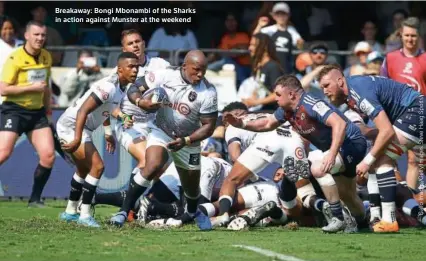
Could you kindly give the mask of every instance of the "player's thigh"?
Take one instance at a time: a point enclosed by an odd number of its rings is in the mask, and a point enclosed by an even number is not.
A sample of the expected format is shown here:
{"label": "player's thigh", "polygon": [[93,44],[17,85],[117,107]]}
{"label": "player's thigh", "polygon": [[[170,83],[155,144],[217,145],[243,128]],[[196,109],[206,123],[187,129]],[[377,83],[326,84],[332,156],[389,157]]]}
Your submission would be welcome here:
{"label": "player's thigh", "polygon": [[146,128],[144,128],[138,124],[126,129],[122,123],[118,123],[115,127],[116,135],[119,142],[134,158],[140,162],[145,160],[146,140],[147,140],[148,132]]}
{"label": "player's thigh", "polygon": [[36,129],[27,133],[28,138],[32,145],[33,145],[39,156],[41,161],[47,164],[51,167],[55,158],[55,153],[53,135],[51,128],[47,126],[48,127],[40,128]]}
{"label": "player's thigh", "polygon": [[165,169],[171,162],[171,158],[167,148],[167,145],[172,139],[160,129],[154,126],[150,130],[147,140],[145,158],[145,166],[143,174],[144,177],[150,179],[158,177],[163,173]]}
{"label": "player's thigh", "polygon": [[[316,177],[320,177],[324,175],[323,171],[321,170],[322,166],[322,161],[325,156],[329,153],[329,151],[323,152],[320,150],[314,150],[316,151],[311,151],[308,156],[308,158],[311,163],[311,171],[312,175]],[[345,170],[344,162],[343,161],[342,156],[338,153],[335,160],[335,163],[332,168],[330,172],[331,175],[336,174]]]}
{"label": "player's thigh", "polygon": [[249,208],[261,206],[265,204],[270,201],[274,201],[278,204],[279,200],[278,199],[278,191],[277,187],[269,182],[256,182],[251,184],[250,184],[238,189],[238,193],[240,194],[243,199],[245,204],[245,208]]}
{"label": "player's thigh", "polygon": [[143,168],[145,165],[145,161],[146,145],[146,141],[139,138],[128,145],[128,151],[138,163],[138,167],[139,167]]}
{"label": "player's thigh", "polygon": [[200,176],[200,170],[201,148],[198,146],[191,147],[187,146],[176,152],[172,152],[172,155],[176,168],[178,171],[182,186],[185,192],[193,194],[199,192]]}
{"label": "player's thigh", "polygon": [[256,144],[252,144],[240,155],[232,168],[230,173],[227,177],[234,179],[239,178],[239,180],[243,181],[249,178],[252,180],[256,180],[260,172],[267,167],[270,163],[274,162],[275,158],[272,152],[260,146],[256,146]]}
{"label": "player's thigh", "polygon": [[19,137],[19,134],[15,132],[9,131],[0,131],[0,160],[4,160],[8,158],[12,153],[16,142]]}

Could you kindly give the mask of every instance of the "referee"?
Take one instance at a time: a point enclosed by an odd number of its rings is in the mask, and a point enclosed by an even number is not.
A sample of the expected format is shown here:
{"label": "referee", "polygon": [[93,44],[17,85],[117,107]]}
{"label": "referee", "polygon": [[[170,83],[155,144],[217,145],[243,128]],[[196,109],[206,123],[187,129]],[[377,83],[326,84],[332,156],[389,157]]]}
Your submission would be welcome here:
{"label": "referee", "polygon": [[[50,90],[48,84],[51,71],[52,59],[50,53],[42,48],[45,43],[47,30],[45,25],[32,21],[27,24],[25,34],[25,45],[18,48],[9,55],[4,65],[0,80],[0,90],[3,101],[0,112],[0,165],[7,160],[12,153],[17,140],[24,132],[38,154],[40,161],[34,172],[34,182],[28,207],[44,207],[44,203],[40,200],[43,189],[49,178],[55,159],[53,136],[46,113],[51,113],[50,108]],[[14,173],[6,173],[10,176]]]}

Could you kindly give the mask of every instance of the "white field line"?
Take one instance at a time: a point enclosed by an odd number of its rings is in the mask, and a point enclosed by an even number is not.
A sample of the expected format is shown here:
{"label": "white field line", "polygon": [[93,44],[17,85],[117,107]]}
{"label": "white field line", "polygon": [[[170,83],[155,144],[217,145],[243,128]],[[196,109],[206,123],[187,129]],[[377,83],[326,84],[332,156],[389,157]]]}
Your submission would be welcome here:
{"label": "white field line", "polygon": [[295,257],[282,254],[274,252],[269,250],[263,249],[256,247],[252,246],[240,245],[232,245],[235,247],[243,248],[249,250],[265,256],[272,257],[280,260],[287,261],[305,261],[307,260],[300,259]]}

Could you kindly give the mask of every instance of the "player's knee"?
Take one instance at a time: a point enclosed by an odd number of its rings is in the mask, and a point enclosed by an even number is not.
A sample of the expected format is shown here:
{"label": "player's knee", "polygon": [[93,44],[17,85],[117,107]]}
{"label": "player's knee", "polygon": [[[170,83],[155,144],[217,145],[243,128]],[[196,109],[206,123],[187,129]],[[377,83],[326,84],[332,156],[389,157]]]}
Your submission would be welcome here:
{"label": "player's knee", "polygon": [[322,165],[318,164],[314,163],[311,167],[311,173],[315,178],[319,178],[324,177],[325,173],[322,171],[321,166]]}
{"label": "player's knee", "polygon": [[104,171],[104,163],[101,161],[97,162],[94,162],[93,164],[90,172],[94,177],[99,178],[102,174]]}
{"label": "player's knee", "polygon": [[40,158],[40,163],[44,166],[48,167],[52,167],[54,163],[55,159],[55,152],[53,150],[49,150],[47,151],[42,152],[44,153],[39,154]]}

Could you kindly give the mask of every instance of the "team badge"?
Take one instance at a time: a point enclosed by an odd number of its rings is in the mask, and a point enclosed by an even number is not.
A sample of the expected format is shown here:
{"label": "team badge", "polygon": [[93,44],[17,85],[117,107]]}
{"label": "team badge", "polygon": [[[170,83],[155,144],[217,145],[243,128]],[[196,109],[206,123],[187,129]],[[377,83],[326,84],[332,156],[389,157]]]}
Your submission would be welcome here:
{"label": "team badge", "polygon": [[189,101],[191,102],[195,101],[197,97],[197,93],[193,91],[191,91],[188,96]]}
{"label": "team badge", "polygon": [[154,73],[150,72],[149,72],[148,76],[148,80],[151,82],[154,82],[155,81],[155,77]]}
{"label": "team badge", "polygon": [[295,154],[298,159],[303,159],[304,157],[303,149],[299,147],[297,147],[295,151]]}

